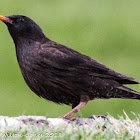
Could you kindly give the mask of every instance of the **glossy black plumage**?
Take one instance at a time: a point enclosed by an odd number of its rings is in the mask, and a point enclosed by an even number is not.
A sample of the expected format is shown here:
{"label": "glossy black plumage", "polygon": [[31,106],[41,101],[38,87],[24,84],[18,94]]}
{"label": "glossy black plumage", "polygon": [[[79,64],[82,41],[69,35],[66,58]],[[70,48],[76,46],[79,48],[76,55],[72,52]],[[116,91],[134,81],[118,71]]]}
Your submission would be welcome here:
{"label": "glossy black plumage", "polygon": [[116,72],[108,68],[104,65],[98,62],[91,58],[80,53],[65,46],[50,40],[43,33],[38,25],[33,21],[27,17],[18,15],[14,15],[6,17],[12,21],[11,23],[4,21],[8,27],[8,29],[14,41],[16,48],[16,53],[19,65],[24,78],[27,84],[33,92],[39,96],[56,103],[63,103],[68,105],[72,105],[73,108],[81,102],[79,101],[84,101],[84,102],[98,98],[102,98],[106,99],[111,98],[121,98],[136,99],[140,99],[140,93],[132,90],[122,85],[125,84],[138,84],[138,82],[134,79]]}

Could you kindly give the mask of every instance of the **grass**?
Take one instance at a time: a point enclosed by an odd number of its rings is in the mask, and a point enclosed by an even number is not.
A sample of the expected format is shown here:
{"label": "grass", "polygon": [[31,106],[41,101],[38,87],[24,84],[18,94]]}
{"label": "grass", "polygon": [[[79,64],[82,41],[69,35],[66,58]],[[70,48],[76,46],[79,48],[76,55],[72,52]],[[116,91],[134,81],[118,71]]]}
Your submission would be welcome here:
{"label": "grass", "polygon": [[135,117],[134,121],[130,119],[124,111],[125,117],[119,115],[119,119],[116,119],[110,115],[107,116],[107,119],[97,118],[95,116],[95,120],[89,125],[78,125],[78,126],[74,123],[62,128],[58,127],[55,128],[43,125],[40,126],[27,124],[26,126],[20,127],[16,129],[10,128],[1,129],[0,132],[0,138],[3,139],[10,140],[11,138],[24,140],[30,140],[32,139],[39,140],[51,139],[56,140],[62,139],[69,140],[86,140],[84,139],[90,140],[94,139],[99,140],[103,139],[104,140],[138,140],[140,136],[140,115],[133,114]]}
{"label": "grass", "polygon": [[[133,1],[129,0],[125,1],[119,0],[115,1],[109,0],[87,0],[89,1],[81,0],[58,0],[60,1],[52,0],[39,0],[41,1],[27,0],[22,1],[16,0],[1,0],[0,14],[5,15],[20,14],[28,16],[38,23],[45,33],[49,38],[72,48],[101,62],[107,66],[123,74],[140,79],[140,67],[139,63],[140,57],[140,15],[139,17],[140,9],[140,1],[138,0]],[[1,41],[0,50],[0,115],[17,116],[22,114],[23,111],[25,115],[39,115],[51,117],[58,117],[71,109],[72,108],[65,105],[58,105],[40,98],[35,95],[27,86],[22,76],[16,59],[15,48],[14,44],[9,34],[5,25],[0,21],[0,43]],[[92,114],[98,115],[108,113],[117,118],[118,118],[117,114],[123,115],[123,108],[132,119],[133,117],[131,110],[137,114],[140,114],[140,101],[134,100],[111,99],[109,100],[95,100],[90,102],[81,110],[82,117],[86,117]],[[140,92],[140,85],[131,85],[130,87]]]}

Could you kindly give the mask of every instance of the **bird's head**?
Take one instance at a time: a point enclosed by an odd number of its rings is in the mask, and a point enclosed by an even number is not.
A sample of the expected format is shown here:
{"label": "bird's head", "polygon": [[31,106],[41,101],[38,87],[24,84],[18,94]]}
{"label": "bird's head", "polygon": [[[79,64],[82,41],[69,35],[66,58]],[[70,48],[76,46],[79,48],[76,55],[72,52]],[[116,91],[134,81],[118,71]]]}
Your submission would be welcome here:
{"label": "bird's head", "polygon": [[0,20],[4,22],[7,26],[10,33],[15,42],[18,40],[22,39],[23,41],[24,39],[27,40],[27,39],[30,40],[39,41],[40,39],[45,38],[45,36],[42,31],[40,27],[32,20],[29,18],[25,16],[19,15],[13,15],[9,16],[0,16]]}

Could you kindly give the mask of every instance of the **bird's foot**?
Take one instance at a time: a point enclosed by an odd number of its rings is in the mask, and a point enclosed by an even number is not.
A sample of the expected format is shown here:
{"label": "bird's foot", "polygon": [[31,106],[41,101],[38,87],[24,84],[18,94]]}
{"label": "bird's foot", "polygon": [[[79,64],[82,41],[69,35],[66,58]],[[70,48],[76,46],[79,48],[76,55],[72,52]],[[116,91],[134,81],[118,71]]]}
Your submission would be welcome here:
{"label": "bird's foot", "polygon": [[[77,119],[77,117],[69,117],[69,118],[61,117],[62,119],[65,119],[70,121],[75,121]],[[60,118],[60,117],[59,117]]]}

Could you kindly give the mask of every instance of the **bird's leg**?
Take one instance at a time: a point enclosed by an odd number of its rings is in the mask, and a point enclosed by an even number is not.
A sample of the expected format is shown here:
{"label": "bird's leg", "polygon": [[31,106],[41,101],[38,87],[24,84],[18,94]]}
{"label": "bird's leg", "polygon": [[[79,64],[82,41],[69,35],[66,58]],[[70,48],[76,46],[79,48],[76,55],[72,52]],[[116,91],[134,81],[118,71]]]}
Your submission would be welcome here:
{"label": "bird's leg", "polygon": [[87,104],[87,102],[80,102],[79,104],[70,111],[63,115],[58,118],[68,118],[74,113],[78,111],[79,109]]}

